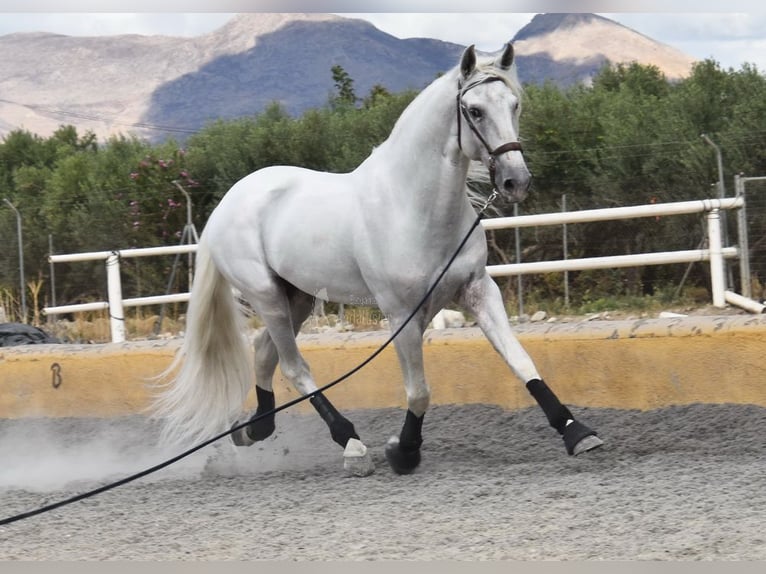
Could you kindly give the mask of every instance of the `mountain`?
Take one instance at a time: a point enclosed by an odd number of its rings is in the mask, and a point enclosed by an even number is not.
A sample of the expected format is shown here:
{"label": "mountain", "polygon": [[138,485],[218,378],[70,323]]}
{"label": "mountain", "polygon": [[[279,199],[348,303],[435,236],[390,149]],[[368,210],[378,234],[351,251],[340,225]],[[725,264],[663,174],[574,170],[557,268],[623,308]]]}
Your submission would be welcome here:
{"label": "mountain", "polygon": [[[238,15],[214,32],[194,38],[131,35],[94,37],[73,37],[44,33],[0,35],[0,136],[20,127],[47,136],[61,124],[74,124],[80,131],[91,130],[101,138],[128,130],[146,138],[183,137],[214,119],[256,114],[272,101],[279,101],[292,115],[326,104],[334,88],[330,69],[338,63],[353,77],[355,92],[362,97],[377,83],[392,91],[423,88],[440,73],[455,65],[464,46],[430,39],[397,39],[365,21],[326,14],[300,14],[251,13]],[[523,82],[538,83],[549,80],[563,86],[589,80],[605,62],[637,62],[655,64],[671,79],[688,75],[693,59],[607,19],[590,14],[539,14],[514,37],[520,78]]]}
{"label": "mountain", "polygon": [[[421,89],[442,72],[456,65],[463,46],[426,39],[400,40],[377,29],[366,21],[341,18],[318,20],[304,19],[284,22],[278,29],[257,36],[250,48],[211,60],[198,69],[163,84],[153,93],[144,121],[153,124],[165,124],[170,118],[173,125],[198,126],[203,121],[249,115],[274,101],[279,101],[290,114],[298,114],[309,108],[321,106],[327,103],[334,89],[331,71],[333,65],[341,65],[354,81],[355,92],[360,96],[367,94],[375,84],[382,84],[390,91],[396,92],[410,88]],[[236,28],[247,29],[246,23],[260,16],[252,14],[238,17]]]}
{"label": "mountain", "polygon": [[688,75],[695,60],[676,49],[653,40],[633,30],[606,18],[591,14],[555,14],[537,14],[529,24],[520,30],[513,39],[516,52],[519,56],[517,64],[520,78],[526,83],[542,83],[549,79],[561,86],[590,81],[597,72],[607,63],[637,63],[657,66],[669,80],[677,80]]}

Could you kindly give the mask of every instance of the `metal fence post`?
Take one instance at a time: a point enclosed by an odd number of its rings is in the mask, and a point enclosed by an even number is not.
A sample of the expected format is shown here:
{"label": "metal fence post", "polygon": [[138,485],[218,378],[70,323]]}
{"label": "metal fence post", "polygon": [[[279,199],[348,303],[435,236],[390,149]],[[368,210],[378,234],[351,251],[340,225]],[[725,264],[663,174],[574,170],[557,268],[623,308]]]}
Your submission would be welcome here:
{"label": "metal fence post", "polygon": [[119,257],[118,252],[113,252],[106,260],[107,281],[110,324],[112,341],[114,343],[120,343],[125,341],[125,324],[121,284]]}
{"label": "metal fence post", "polygon": [[[518,306],[519,322],[524,312],[523,279],[521,273],[517,277],[517,288]],[[515,237],[515,243],[516,263],[521,264],[521,246],[520,229],[516,228],[514,231]],[[517,202],[513,204],[514,217],[519,217],[519,207]]]}
{"label": "metal fence post", "polygon": [[725,295],[725,273],[721,237],[721,225],[720,210],[717,208],[712,208],[707,216],[711,279],[711,284],[713,304],[716,307],[722,308],[726,306]]}
{"label": "metal fence post", "polygon": [[[563,230],[562,234],[563,254],[563,260],[568,260],[568,240],[567,225],[565,222],[562,226]],[[569,272],[565,270],[564,273],[564,295],[565,307],[569,308],[570,304],[569,291]],[[561,212],[566,213],[567,209],[566,194],[562,194],[562,198],[561,203],[562,207]]]}
{"label": "metal fence post", "polygon": [[20,214],[16,207],[6,198],[4,198],[4,202],[14,211],[17,222],[17,238],[18,246],[19,268],[20,293],[21,301],[21,322],[26,324],[27,320],[26,288],[25,283],[24,260],[22,225],[22,219]]}
{"label": "metal fence post", "polygon": [[739,209],[737,214],[738,220],[738,242],[740,251],[739,264],[740,273],[741,293],[745,298],[752,298],[750,264],[747,223],[745,190],[744,182],[738,173],[735,177],[735,197],[742,197],[745,201]]}

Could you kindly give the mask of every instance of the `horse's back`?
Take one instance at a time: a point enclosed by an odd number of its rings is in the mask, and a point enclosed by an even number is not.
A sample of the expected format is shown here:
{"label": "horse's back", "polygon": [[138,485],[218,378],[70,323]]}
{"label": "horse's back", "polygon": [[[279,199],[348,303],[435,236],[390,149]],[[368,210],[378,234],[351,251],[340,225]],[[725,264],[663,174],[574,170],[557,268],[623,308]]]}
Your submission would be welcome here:
{"label": "horse's back", "polygon": [[254,280],[251,269],[254,265],[264,267],[302,289],[313,293],[332,286],[334,277],[354,287],[354,291],[360,290],[358,270],[353,259],[355,208],[353,175],[321,172],[299,167],[273,166],[251,173],[232,186],[211,215],[204,232],[217,265],[227,277],[239,287]]}
{"label": "horse's back", "polygon": [[258,230],[263,232],[265,226],[271,226],[285,219],[308,221],[326,212],[340,210],[347,192],[341,175],[288,166],[270,166],[247,175],[234,184],[224,196],[209,218],[206,231],[219,237],[245,230],[248,234]]}

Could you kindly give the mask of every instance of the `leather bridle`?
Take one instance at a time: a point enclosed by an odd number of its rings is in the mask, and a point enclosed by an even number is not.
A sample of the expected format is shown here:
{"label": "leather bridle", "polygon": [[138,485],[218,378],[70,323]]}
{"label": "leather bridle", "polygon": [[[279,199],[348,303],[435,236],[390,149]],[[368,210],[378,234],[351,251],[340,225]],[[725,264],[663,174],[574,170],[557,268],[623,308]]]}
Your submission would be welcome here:
{"label": "leather bridle", "polygon": [[495,186],[495,169],[496,157],[506,152],[515,151],[523,152],[521,143],[518,141],[507,142],[493,149],[484,138],[476,126],[469,112],[468,108],[465,104],[462,99],[466,92],[481,84],[497,81],[504,81],[499,76],[487,75],[463,87],[461,82],[458,80],[457,107],[458,145],[462,152],[462,119],[464,118],[469,128],[485,148],[489,155],[488,168],[490,177],[493,187]]}

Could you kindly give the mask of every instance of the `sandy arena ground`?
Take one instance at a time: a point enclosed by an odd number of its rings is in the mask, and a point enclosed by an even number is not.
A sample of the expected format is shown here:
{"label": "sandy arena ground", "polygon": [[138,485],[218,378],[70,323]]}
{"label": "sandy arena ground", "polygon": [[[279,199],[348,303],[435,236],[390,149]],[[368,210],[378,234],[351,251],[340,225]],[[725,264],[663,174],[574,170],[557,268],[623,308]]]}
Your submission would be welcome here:
{"label": "sandy arena ground", "polygon": [[[353,479],[343,474],[341,454],[318,416],[279,413],[276,434],[265,442],[235,454],[228,444],[212,446],[157,474],[81,502],[0,529],[0,560],[257,560],[264,559],[315,560],[451,559],[458,560],[553,559],[766,560],[766,438],[766,409],[757,406],[695,405],[646,412],[575,408],[575,413],[598,430],[607,446],[580,458],[567,457],[562,443],[537,408],[510,412],[489,405],[433,407],[426,416],[423,464],[412,476],[397,476],[388,469],[383,456],[384,441],[400,427],[405,413],[390,409],[349,414],[379,465],[374,476]],[[170,453],[155,448],[156,425],[138,416],[115,419],[0,420],[0,517],[5,517],[65,498],[159,462]]]}

